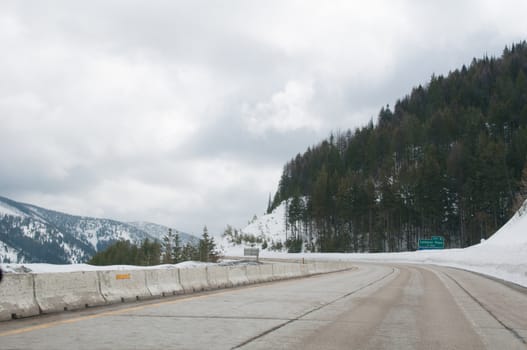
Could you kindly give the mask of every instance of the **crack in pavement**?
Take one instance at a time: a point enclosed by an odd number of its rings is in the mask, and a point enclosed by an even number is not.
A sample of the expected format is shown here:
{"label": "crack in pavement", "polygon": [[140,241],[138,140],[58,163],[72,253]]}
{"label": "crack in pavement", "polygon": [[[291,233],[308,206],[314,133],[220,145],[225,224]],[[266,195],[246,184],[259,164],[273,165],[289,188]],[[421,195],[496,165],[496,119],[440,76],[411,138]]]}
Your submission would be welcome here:
{"label": "crack in pavement", "polygon": [[300,321],[300,319],[323,308],[333,304],[354,294],[381,281],[385,279],[391,275],[396,271],[394,267],[390,272],[380,278],[369,283],[356,289],[328,302],[318,306],[296,317],[269,329],[231,348],[231,350],[238,349],[256,340],[269,334],[290,324],[296,321]]}

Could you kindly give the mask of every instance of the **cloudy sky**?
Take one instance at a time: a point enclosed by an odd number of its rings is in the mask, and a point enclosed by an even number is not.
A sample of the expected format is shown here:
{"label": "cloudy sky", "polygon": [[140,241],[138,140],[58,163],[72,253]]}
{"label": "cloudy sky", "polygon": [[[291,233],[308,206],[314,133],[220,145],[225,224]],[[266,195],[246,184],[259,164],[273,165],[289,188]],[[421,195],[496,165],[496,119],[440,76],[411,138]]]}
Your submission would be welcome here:
{"label": "cloudy sky", "polygon": [[366,123],[386,104],[392,105],[419,84],[426,84],[432,74],[445,74],[484,55],[499,56],[506,45],[527,39],[527,1],[376,1],[253,1],[249,0],[229,1],[107,1],[3,1],[0,9],[0,195],[69,213],[134,221],[152,221],[199,235],[205,223],[213,233],[221,233],[227,223],[242,228],[254,214],[263,215],[270,191],[274,194],[285,162],[328,136],[332,130],[353,129]]}

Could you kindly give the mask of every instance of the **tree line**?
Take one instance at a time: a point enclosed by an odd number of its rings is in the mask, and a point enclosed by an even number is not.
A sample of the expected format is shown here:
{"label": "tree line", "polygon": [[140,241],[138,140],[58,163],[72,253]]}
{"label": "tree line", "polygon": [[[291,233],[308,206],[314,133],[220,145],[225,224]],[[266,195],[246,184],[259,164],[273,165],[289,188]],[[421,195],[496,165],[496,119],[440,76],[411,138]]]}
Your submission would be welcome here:
{"label": "tree line", "polygon": [[298,242],[308,250],[350,252],[415,250],[418,239],[438,235],[444,236],[447,247],[466,247],[488,237],[507,221],[523,201],[527,192],[527,42],[522,42],[505,48],[501,57],[474,59],[470,65],[449,73],[446,77],[433,75],[428,85],[415,87],[410,94],[397,101],[392,109],[389,105],[382,107],[374,124],[373,119],[364,127],[331,134],[328,139],[298,155],[285,165],[277,191],[268,207],[269,212],[285,201],[289,244],[298,248]]}
{"label": "tree line", "polygon": [[205,225],[201,239],[196,245],[188,241],[184,246],[176,230],[175,234],[172,229],[169,229],[167,234],[163,237],[161,241],[147,239],[137,244],[124,240],[118,241],[109,246],[103,251],[97,253],[92,257],[88,263],[94,265],[126,265],[149,266],[164,264],[176,264],[185,261],[215,262],[219,259],[220,255],[215,243],[214,238],[209,235],[207,227]]}

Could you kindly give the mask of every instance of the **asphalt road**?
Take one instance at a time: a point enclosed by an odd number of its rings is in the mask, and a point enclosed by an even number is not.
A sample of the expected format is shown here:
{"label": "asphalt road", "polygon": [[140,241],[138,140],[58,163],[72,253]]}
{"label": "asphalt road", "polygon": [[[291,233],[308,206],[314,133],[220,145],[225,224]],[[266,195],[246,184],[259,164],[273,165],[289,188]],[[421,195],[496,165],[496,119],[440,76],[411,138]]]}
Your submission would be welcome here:
{"label": "asphalt road", "polygon": [[464,271],[430,266],[357,264],[357,268],[349,271],[233,289],[83,310],[0,323],[0,349],[247,349],[527,349],[527,293],[525,289],[506,284]]}

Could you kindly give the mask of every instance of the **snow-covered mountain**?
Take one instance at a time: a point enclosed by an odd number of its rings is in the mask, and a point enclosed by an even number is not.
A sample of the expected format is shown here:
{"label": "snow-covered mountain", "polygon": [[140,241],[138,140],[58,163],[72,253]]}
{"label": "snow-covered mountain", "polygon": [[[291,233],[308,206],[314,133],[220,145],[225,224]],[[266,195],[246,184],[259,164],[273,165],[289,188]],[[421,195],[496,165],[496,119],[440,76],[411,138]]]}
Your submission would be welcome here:
{"label": "snow-covered mountain", "polygon": [[[161,240],[168,233],[169,227],[162,225],[157,224],[148,222],[129,222],[128,224],[133,226],[140,230],[147,232],[151,236],[159,240]],[[179,234],[180,241],[184,246],[188,242],[195,244],[199,244],[199,238],[195,236],[178,230],[174,230],[174,235],[175,233]]]}
{"label": "snow-covered mountain", "polygon": [[286,251],[285,246],[285,242],[287,238],[286,223],[285,218],[286,202],[284,201],[281,205],[274,209],[272,213],[253,218],[245,228],[239,230],[232,228],[222,236],[219,246],[225,255],[236,255],[246,247],[254,247],[259,248],[263,251]]}
{"label": "snow-covered mountain", "polygon": [[[139,242],[147,238],[152,239],[159,239],[168,232],[168,227],[149,223],[126,223],[113,220],[71,215],[38,207],[30,204],[20,203],[4,197],[0,197],[0,262],[27,262],[70,263],[85,262],[98,251],[103,249],[117,240],[129,240],[133,242]],[[179,233],[183,242],[196,241],[196,237],[183,233]]]}

